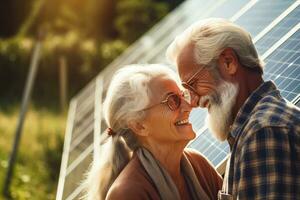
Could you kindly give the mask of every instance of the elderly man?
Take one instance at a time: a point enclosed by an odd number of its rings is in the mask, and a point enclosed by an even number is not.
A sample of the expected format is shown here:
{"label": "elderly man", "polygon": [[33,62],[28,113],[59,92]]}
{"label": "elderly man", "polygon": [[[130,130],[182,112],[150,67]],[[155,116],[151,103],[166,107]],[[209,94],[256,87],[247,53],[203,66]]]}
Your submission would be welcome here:
{"label": "elderly man", "polygon": [[223,188],[219,193],[219,199],[300,199],[300,109],[284,99],[272,81],[264,81],[262,77],[263,71],[263,64],[258,55],[249,33],[233,23],[223,19],[208,19],[194,24],[174,40],[167,50],[167,57],[173,62],[177,64],[179,74],[182,81],[182,86],[190,91],[192,105],[207,108],[209,113],[207,119],[208,126],[216,137],[222,141],[227,139],[231,147],[231,155],[228,161]]}

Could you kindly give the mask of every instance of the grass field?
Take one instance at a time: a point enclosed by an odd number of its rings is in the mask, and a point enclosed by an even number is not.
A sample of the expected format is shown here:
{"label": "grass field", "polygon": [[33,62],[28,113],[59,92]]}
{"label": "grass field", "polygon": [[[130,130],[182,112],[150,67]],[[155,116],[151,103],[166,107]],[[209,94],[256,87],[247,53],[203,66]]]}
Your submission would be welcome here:
{"label": "grass field", "polygon": [[[31,107],[28,111],[19,148],[17,162],[15,166],[14,175],[11,186],[11,190],[12,198],[21,200],[26,199],[34,200],[49,199],[55,199],[56,189],[59,172],[63,141],[63,137],[65,129],[66,115],[40,108],[38,109]],[[19,106],[14,107],[3,111],[0,106],[0,187],[2,193],[2,191],[5,174],[7,169],[9,153],[10,153],[19,114]],[[4,197],[0,193],[0,199],[4,199]]]}

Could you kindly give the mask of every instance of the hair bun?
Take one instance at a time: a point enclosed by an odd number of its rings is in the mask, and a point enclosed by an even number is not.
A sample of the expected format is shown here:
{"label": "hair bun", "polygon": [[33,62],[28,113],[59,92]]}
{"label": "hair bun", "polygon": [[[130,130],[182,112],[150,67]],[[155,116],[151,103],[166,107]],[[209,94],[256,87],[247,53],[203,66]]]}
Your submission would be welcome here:
{"label": "hair bun", "polygon": [[107,128],[106,131],[109,136],[114,136],[116,134],[111,128]]}

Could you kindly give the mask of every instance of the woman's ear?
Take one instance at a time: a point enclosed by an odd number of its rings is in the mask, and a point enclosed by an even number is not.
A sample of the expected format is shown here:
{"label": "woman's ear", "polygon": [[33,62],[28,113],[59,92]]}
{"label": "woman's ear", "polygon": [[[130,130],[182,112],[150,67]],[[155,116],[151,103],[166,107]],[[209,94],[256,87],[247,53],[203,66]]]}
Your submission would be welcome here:
{"label": "woman's ear", "polygon": [[144,137],[149,135],[149,132],[147,128],[146,124],[142,123],[144,122],[133,121],[133,120],[128,123],[128,127],[136,134],[140,136],[143,136]]}

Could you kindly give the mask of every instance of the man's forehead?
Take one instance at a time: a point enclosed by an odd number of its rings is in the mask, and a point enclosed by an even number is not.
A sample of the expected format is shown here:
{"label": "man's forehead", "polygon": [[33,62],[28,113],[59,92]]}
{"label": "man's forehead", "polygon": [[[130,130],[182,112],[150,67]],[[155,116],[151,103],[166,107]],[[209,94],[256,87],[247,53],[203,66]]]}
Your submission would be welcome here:
{"label": "man's forehead", "polygon": [[188,80],[199,68],[195,60],[193,49],[193,45],[191,44],[189,44],[183,48],[181,52],[178,56],[177,61],[177,66],[179,75],[181,80],[184,81]]}
{"label": "man's forehead", "polygon": [[194,68],[196,67],[191,67],[190,65],[188,66],[184,66],[182,67],[183,69],[179,71],[178,71],[180,78],[182,82],[187,82],[197,71],[198,70]]}

